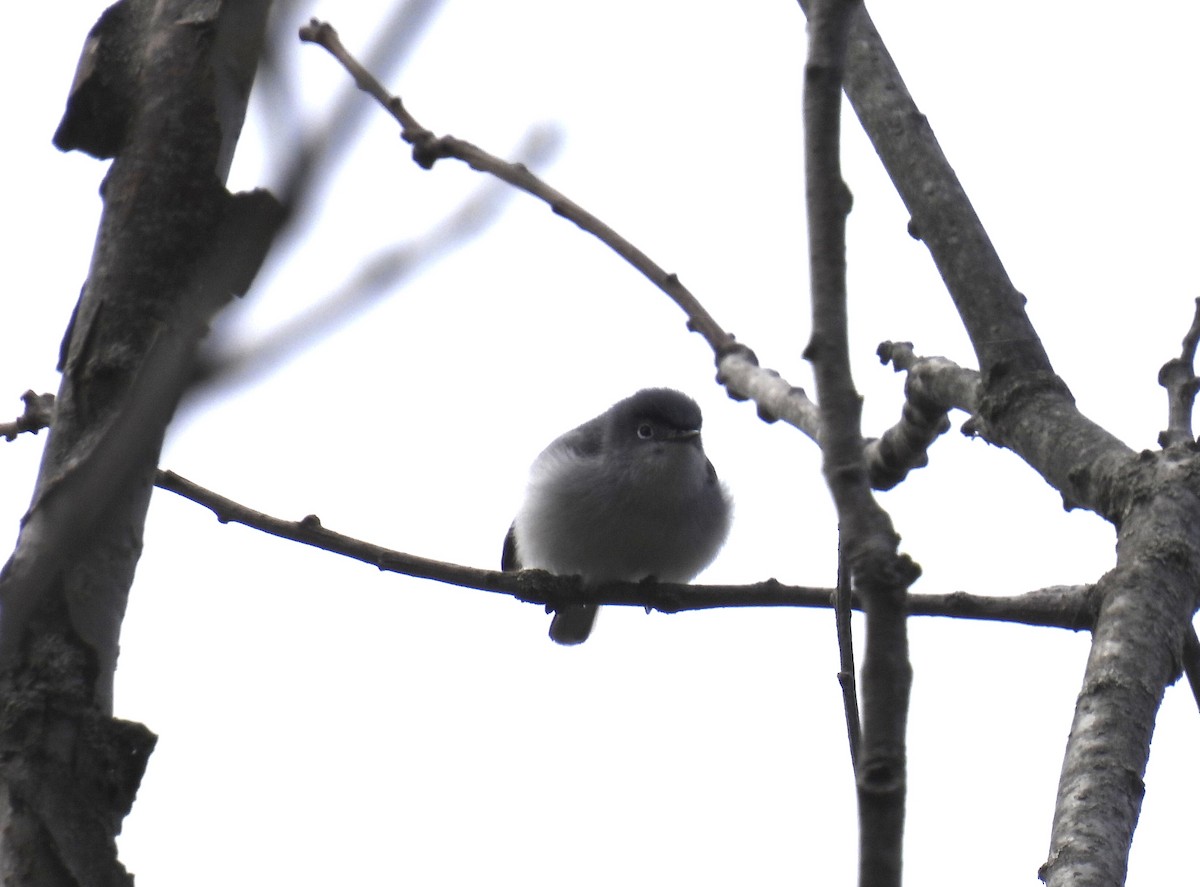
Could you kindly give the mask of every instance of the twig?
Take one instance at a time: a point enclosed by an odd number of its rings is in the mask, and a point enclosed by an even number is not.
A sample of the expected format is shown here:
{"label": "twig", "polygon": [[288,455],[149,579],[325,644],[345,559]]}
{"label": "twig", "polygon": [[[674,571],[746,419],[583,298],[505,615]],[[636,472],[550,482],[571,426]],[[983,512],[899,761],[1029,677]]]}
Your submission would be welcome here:
{"label": "twig", "polygon": [[[773,579],[749,585],[680,585],[652,582],[608,584],[584,589],[574,577],[561,577],[538,570],[511,572],[481,569],[425,558],[377,545],[326,529],[314,515],[294,522],[267,515],[205,488],[173,472],[158,471],[156,485],[211,510],[221,523],[236,523],[275,536],[363,562],[384,571],[442,582],[461,587],[508,595],[527,603],[556,606],[565,603],[591,603],[648,608],[667,613],[730,607],[793,607],[825,609],[832,608],[835,589],[785,585]],[[1094,616],[1091,585],[1049,587],[1005,598],[960,592],[908,596],[909,615],[963,618],[1087,631]],[[854,593],[849,606],[861,611],[861,597]]]}
{"label": "twig", "polygon": [[20,434],[27,432],[37,434],[41,429],[49,427],[52,421],[55,398],[53,393],[38,394],[32,390],[27,390],[21,397],[25,407],[22,415],[10,422],[0,422],[0,436],[11,442]]}
{"label": "twig", "polygon": [[450,158],[460,160],[472,168],[493,175],[548,204],[552,210],[599,239],[624,258],[677,304],[688,316],[688,328],[701,334],[718,356],[735,344],[733,336],[725,332],[675,274],[667,273],[644,253],[593,215],[535,176],[523,165],[504,161],[468,142],[451,136],[438,137],[421,125],[407,109],[399,97],[389,94],[373,75],[345,49],[331,25],[314,19],[299,32],[300,40],[322,46],[342,64],[354,79],[358,87],[372,96],[401,124],[402,138],[413,146],[413,160],[427,170],[439,159]]}
{"label": "twig", "polygon": [[920,357],[914,353],[912,343],[885,341],[876,350],[882,364],[891,363],[897,372],[902,371],[908,373],[908,385],[913,386],[917,397],[938,404],[942,410],[958,409],[972,415],[978,411],[980,377],[977,371],[966,369],[942,357]]}
{"label": "twig", "polygon": [[[960,367],[945,358],[915,356],[911,343],[883,342],[876,351],[883,364],[891,363],[897,372],[907,371],[905,390],[906,400],[900,421],[879,438],[865,442],[865,457],[872,488],[883,490],[894,488],[912,470],[928,464],[928,446],[949,427],[947,413],[952,407],[971,413],[970,428],[972,433],[986,434],[977,416],[979,376],[977,372]],[[820,411],[803,389],[791,385],[775,371],[759,367],[754,354],[747,349],[734,348],[718,360],[718,380],[735,399],[749,399],[755,401],[760,418],[768,422],[783,420],[819,443],[821,422]]]}
{"label": "twig", "polygon": [[1162,448],[1195,444],[1195,439],[1192,430],[1192,413],[1197,392],[1200,388],[1200,382],[1194,373],[1194,360],[1200,336],[1200,299],[1197,299],[1192,325],[1183,339],[1181,356],[1170,360],[1160,369],[1158,383],[1168,391],[1168,428],[1159,434],[1158,443]]}
{"label": "twig", "polygon": [[[333,103],[329,115],[316,130],[301,141],[283,163],[281,201],[290,207],[303,206],[319,176],[334,162],[341,160],[348,146],[357,135],[366,116],[367,107],[357,99],[353,87],[347,86]],[[388,18],[372,31],[372,44],[366,52],[366,66],[390,76],[408,60],[429,25],[440,11],[444,0],[404,0],[394,3]],[[281,87],[291,88],[290,78],[277,77]]]}
{"label": "twig", "polygon": [[891,363],[896,372],[906,371],[905,400],[900,421],[877,440],[869,442],[866,449],[867,466],[873,489],[891,490],[912,471],[928,464],[928,450],[934,441],[950,427],[948,412],[954,407],[972,414],[973,430],[980,431],[975,414],[978,404],[978,373],[961,368],[941,357],[922,358],[915,356],[911,343],[883,342],[876,351],[882,363]]}

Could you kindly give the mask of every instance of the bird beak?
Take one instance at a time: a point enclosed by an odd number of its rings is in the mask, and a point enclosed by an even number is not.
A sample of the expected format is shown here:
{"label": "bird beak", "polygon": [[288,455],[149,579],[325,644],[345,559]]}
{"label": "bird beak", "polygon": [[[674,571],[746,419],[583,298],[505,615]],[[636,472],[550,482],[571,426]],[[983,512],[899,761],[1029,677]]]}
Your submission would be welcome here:
{"label": "bird beak", "polygon": [[683,430],[673,430],[670,435],[670,440],[682,442],[686,442],[699,439],[700,433],[699,429],[685,429]]}

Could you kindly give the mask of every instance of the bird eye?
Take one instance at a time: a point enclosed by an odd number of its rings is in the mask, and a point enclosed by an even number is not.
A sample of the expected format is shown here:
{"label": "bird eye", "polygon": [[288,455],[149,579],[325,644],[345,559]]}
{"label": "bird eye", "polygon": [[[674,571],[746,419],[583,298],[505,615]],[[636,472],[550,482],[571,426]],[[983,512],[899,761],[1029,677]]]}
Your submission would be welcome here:
{"label": "bird eye", "polygon": [[641,423],[637,429],[637,434],[640,439],[645,440],[650,440],[653,436],[653,427],[648,423]]}

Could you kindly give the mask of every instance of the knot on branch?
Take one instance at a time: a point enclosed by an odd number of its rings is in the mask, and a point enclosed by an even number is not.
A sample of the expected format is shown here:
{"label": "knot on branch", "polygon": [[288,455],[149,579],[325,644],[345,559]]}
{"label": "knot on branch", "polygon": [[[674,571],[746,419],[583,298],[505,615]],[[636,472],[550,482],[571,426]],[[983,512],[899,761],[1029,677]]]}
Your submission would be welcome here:
{"label": "knot on branch", "polygon": [[905,371],[911,369],[917,360],[912,342],[901,342],[883,341],[877,348],[876,353],[882,365],[892,364],[895,372]]}
{"label": "knot on branch", "polygon": [[727,357],[736,356],[745,360],[754,366],[760,366],[759,361],[754,351],[743,343],[738,342],[730,335],[727,343],[718,348],[715,353],[715,363],[718,368],[717,382],[723,382],[723,376],[721,366],[723,360]]}
{"label": "knot on branch", "polygon": [[936,439],[950,428],[949,411],[955,408],[974,413],[977,403],[978,374],[941,357],[919,357],[911,343],[885,341],[878,346],[876,353],[883,364],[891,364],[896,372],[906,371],[905,398],[900,421],[868,446],[866,454],[872,487],[883,490],[891,489],[906,477],[908,471],[928,465],[928,449]]}
{"label": "knot on branch", "polygon": [[854,589],[863,594],[868,606],[871,598],[897,598],[901,600],[906,596],[907,590],[921,575],[921,568],[911,557],[898,551],[899,537],[893,530],[877,531],[870,539],[856,546],[848,555]]}
{"label": "knot on branch", "polygon": [[860,792],[878,795],[891,795],[903,790],[905,783],[905,762],[902,754],[890,754],[878,753],[862,760],[857,770],[857,786]]}
{"label": "knot on branch", "polygon": [[[405,130],[402,134],[403,139],[412,145],[412,155],[414,162],[423,169],[429,170],[438,160],[452,155],[446,144],[446,139],[437,137],[433,132],[425,129],[413,130]],[[396,105],[401,104],[398,97],[392,100]]]}

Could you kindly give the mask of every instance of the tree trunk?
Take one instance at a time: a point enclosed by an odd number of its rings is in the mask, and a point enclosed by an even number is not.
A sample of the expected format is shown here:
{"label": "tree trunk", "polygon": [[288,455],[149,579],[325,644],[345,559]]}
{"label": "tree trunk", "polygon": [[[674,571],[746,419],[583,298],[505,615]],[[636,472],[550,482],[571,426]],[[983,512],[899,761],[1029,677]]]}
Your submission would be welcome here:
{"label": "tree trunk", "polygon": [[0,577],[0,693],[3,697],[0,737],[0,876],[5,885],[122,885],[133,881],[116,857],[115,838],[130,808],[156,737],[144,727],[112,718],[112,693],[120,627],[142,544],[143,527],[164,432],[189,378],[192,355],[214,312],[249,285],[280,219],[278,204],[266,194],[229,195],[223,183],[241,125],[266,21],[267,2],[210,3],[193,0],[124,0],[107,10],[87,38],[55,145],[114,159],[103,186],[104,210],[88,277],[63,342],[58,403],[33,496],[14,552]]}

